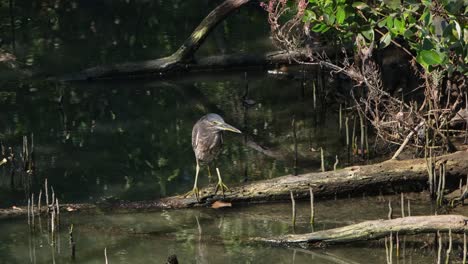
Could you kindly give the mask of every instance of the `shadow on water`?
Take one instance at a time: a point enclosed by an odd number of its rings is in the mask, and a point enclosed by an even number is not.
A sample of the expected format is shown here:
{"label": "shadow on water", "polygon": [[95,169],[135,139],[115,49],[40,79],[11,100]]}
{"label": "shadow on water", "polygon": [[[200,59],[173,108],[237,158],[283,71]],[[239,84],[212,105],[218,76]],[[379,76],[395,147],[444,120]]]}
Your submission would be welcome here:
{"label": "shadow on water", "polygon": [[[163,263],[169,255],[176,254],[181,263],[308,263],[312,261],[316,263],[385,263],[385,247],[381,243],[334,247],[318,249],[280,248],[248,242],[251,237],[268,237],[292,232],[289,204],[274,204],[272,205],[255,205],[247,207],[224,210],[203,209],[199,210],[173,210],[147,213],[87,215],[71,214],[62,217],[59,231],[56,235],[56,244],[51,244],[50,233],[45,225],[47,219],[42,219],[42,229],[38,226],[34,232],[29,232],[26,221],[2,221],[0,253],[2,260],[11,263],[71,263],[71,252],[68,228],[73,223],[73,236],[76,247],[76,263],[103,263],[105,247],[110,263]],[[350,223],[387,217],[387,202],[371,198],[355,198],[343,200],[318,202],[316,206],[317,213],[316,230],[339,227]],[[433,252],[427,249],[410,249],[402,252],[398,259],[400,263],[429,263],[434,259]],[[296,232],[310,232],[310,227],[308,221],[309,207],[308,203],[298,203],[298,217]],[[431,210],[426,203],[414,202],[412,212],[416,215],[428,214]],[[408,236],[408,247],[411,240]]]}

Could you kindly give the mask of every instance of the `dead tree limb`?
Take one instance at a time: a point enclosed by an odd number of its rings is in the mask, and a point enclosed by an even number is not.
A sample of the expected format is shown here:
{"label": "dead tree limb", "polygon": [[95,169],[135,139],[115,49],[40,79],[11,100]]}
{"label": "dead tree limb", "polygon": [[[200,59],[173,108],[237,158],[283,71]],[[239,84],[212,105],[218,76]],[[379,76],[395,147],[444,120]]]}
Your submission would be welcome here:
{"label": "dead tree limb", "polygon": [[450,230],[455,233],[462,233],[468,231],[468,217],[460,215],[437,215],[433,216],[415,216],[386,220],[379,220],[367,221],[360,223],[332,229],[319,231],[305,234],[293,234],[271,238],[255,238],[252,240],[265,242],[280,245],[295,245],[303,247],[317,246],[323,244],[333,244],[380,239],[393,233],[397,233],[400,235],[410,235],[428,233],[433,233],[438,231],[443,232],[447,232]]}
{"label": "dead tree limb", "polygon": [[140,74],[162,74],[170,70],[183,67],[183,62],[188,62],[192,59],[194,54],[202,44],[211,31],[232,12],[236,10],[251,0],[226,0],[207,15],[177,51],[171,55],[163,58],[139,62],[132,62],[106,66],[99,66],[87,69],[77,74],[63,77],[62,79],[74,79],[89,80],[103,78],[109,78],[123,76],[128,76]]}

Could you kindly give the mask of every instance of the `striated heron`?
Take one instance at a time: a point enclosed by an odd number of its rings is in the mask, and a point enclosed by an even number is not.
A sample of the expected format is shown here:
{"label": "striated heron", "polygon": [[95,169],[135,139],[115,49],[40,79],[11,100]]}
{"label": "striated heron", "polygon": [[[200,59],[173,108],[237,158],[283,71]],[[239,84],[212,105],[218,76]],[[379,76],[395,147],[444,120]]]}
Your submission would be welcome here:
{"label": "striated heron", "polygon": [[[241,133],[241,131],[225,122],[222,117],[217,114],[210,113],[202,117],[197,121],[192,130],[192,145],[196,159],[196,172],[193,190],[186,194],[185,196],[194,195],[197,200],[199,200],[199,190],[197,186],[198,176],[200,168],[200,164],[208,164],[215,159],[221,150],[223,142],[223,131],[229,131],[237,133]],[[218,174],[218,183],[216,187],[215,195],[219,187],[224,194],[224,190],[228,190],[227,186],[223,182],[219,173]],[[208,166],[208,172],[210,172]]]}

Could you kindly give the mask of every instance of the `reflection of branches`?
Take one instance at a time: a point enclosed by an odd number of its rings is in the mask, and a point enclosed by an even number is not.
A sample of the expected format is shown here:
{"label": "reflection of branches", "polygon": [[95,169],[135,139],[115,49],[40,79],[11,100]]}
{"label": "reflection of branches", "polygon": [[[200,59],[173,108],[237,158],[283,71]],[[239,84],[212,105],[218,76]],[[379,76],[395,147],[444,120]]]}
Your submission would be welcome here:
{"label": "reflection of branches", "polygon": [[356,262],[348,259],[344,259],[329,252],[324,251],[310,250],[302,249],[298,248],[294,248],[295,251],[307,254],[313,256],[314,258],[322,260],[328,262],[339,264],[359,264],[359,262]]}

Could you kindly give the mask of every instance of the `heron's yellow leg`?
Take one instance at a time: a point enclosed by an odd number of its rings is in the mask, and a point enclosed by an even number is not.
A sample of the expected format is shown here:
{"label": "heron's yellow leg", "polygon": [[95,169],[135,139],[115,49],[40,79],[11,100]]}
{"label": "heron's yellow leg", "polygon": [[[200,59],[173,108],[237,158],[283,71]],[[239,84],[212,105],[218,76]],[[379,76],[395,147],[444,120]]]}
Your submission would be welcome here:
{"label": "heron's yellow leg", "polygon": [[198,176],[200,168],[198,161],[197,159],[196,170],[196,172],[194,185],[193,190],[184,195],[184,197],[191,196],[189,195],[194,195],[198,202],[199,200],[199,190],[197,186],[198,178]]}
{"label": "heron's yellow leg", "polygon": [[223,196],[224,196],[225,189],[226,191],[230,191],[228,187],[224,184],[221,177],[220,172],[218,168],[216,168],[216,170],[218,177],[218,181],[215,191],[215,196],[219,188],[220,189],[221,189]]}

